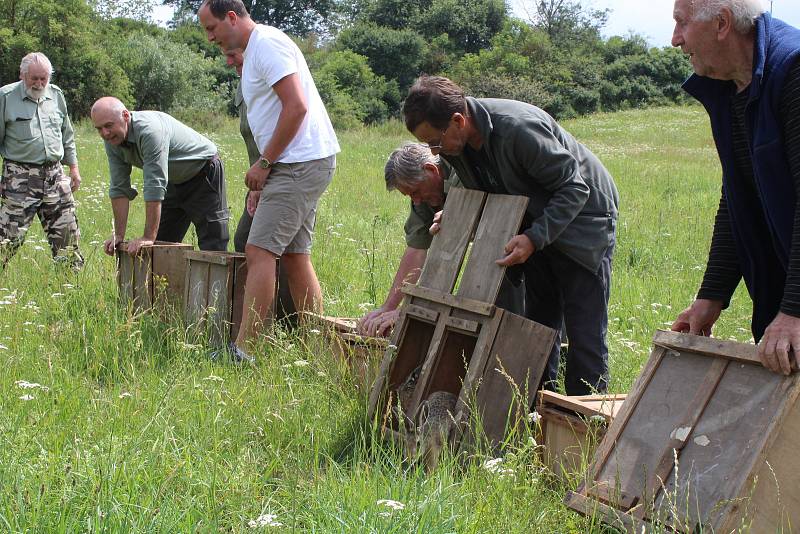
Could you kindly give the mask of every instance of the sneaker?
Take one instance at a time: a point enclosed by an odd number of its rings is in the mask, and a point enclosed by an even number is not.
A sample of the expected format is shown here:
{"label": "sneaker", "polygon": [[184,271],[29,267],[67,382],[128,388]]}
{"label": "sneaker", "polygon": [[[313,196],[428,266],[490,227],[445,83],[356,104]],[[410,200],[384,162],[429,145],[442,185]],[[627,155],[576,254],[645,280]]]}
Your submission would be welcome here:
{"label": "sneaker", "polygon": [[238,364],[247,363],[255,363],[255,358],[236,346],[234,342],[229,342],[226,346],[213,350],[209,355],[211,360],[216,361],[222,361],[225,359],[229,359],[233,362]]}

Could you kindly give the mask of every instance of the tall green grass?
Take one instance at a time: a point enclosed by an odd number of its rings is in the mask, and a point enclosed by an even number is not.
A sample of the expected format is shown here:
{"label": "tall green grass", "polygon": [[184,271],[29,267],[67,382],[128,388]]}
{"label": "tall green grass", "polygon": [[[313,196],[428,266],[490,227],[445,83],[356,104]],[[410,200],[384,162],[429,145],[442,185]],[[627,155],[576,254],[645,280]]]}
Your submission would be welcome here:
{"label": "tall green grass", "polygon": [[[446,456],[431,476],[404,462],[401,450],[381,440],[366,419],[366,393],[331,354],[317,349],[311,332],[306,337],[277,330],[262,339],[255,367],[210,363],[204,341],[188,333],[177,311],[164,319],[151,314],[133,318],[118,307],[113,262],[99,247],[111,232],[111,212],[107,196],[107,166],[101,140],[86,123],[77,132],[83,186],[77,195],[86,268],[75,274],[52,263],[40,228],[35,222],[24,247],[0,276],[0,355],[5,367],[0,379],[0,532],[249,532],[250,522],[268,514],[282,526],[257,527],[270,531],[323,532],[603,532],[596,519],[580,517],[560,505],[565,489],[540,468],[530,431],[508,449],[499,467],[484,462],[492,457],[479,453],[467,461]],[[719,168],[704,112],[692,107],[655,109],[594,116],[565,123],[566,127],[600,156],[615,177],[622,199],[609,325],[613,391],[627,391],[647,356],[653,330],[666,327],[693,297],[701,278],[720,189]],[[383,301],[404,245],[402,229],[409,201],[383,188],[382,167],[390,150],[409,137],[399,123],[341,133],[337,175],[320,203],[313,257],[324,291],[327,313],[355,317]],[[234,121],[207,133],[219,146],[228,177],[228,197],[236,219],[244,206],[246,158]],[[748,298],[739,294],[719,324],[718,336],[748,340]],[[144,210],[140,201],[133,203],[128,236],[141,235]],[[383,498],[400,502],[402,510],[379,503]]]}

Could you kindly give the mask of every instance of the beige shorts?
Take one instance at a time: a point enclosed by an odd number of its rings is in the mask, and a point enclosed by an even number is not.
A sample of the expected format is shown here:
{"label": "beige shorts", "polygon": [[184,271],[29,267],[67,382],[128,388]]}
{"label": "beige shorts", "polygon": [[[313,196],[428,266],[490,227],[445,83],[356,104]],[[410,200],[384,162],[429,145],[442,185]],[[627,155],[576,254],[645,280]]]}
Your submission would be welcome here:
{"label": "beige shorts", "polygon": [[336,157],[333,155],[326,158],[306,162],[290,163],[276,163],[272,169],[262,193],[254,216],[247,243],[259,247],[279,256],[285,253],[310,254],[318,200],[331,182],[336,167]]}

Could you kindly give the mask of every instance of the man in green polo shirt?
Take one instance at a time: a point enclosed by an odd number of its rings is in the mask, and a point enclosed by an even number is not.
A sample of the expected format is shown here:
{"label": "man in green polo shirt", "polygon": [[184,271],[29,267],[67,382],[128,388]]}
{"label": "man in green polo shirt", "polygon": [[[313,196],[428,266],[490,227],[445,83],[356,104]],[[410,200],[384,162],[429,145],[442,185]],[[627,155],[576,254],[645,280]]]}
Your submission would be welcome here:
{"label": "man in green polo shirt", "polygon": [[103,97],[94,104],[91,111],[92,122],[104,141],[110,169],[110,195],[114,217],[114,236],[105,242],[104,250],[110,256],[125,236],[130,201],[136,197],[137,191],[131,187],[130,176],[132,167],[142,168],[143,172],[143,195],[146,207],[144,236],[128,241],[127,252],[136,254],[141,247],[157,241],[182,242],[190,224],[194,224],[200,250],[226,250],[229,237],[228,228],[229,211],[226,198],[223,166],[217,155],[217,148],[211,141],[165,113],[154,111],[129,111],[120,100],[113,97]]}
{"label": "man in green polo shirt", "polygon": [[[3,159],[2,181],[0,181],[0,240],[0,268],[4,267],[22,244],[35,214],[40,218],[54,258],[69,262],[75,269],[83,266],[83,258],[78,249],[79,232],[73,193],[79,186],[81,179],[78,166],[73,130],[61,89],[49,83],[52,72],[51,63],[43,53],[35,52],[25,56],[20,63],[20,81],[4,86],[0,90],[0,155]],[[64,174],[62,162],[70,167],[70,177]]]}

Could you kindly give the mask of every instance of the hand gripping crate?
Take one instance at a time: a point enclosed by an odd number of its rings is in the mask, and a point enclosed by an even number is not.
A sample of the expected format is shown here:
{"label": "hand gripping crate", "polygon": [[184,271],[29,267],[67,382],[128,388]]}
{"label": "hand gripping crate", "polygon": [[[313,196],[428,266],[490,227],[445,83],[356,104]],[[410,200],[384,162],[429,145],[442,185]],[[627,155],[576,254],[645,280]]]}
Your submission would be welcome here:
{"label": "hand gripping crate", "polygon": [[656,332],[652,354],[598,448],[586,481],[574,492],[568,493],[565,502],[571,508],[628,532],[672,531],[681,532],[731,532],[743,529],[752,532],[788,532],[800,525],[800,464],[797,460],[797,443],[800,432],[799,380],[797,372],[785,377],[763,368],[752,345],[670,332]]}
{"label": "hand gripping crate", "polygon": [[[412,420],[422,402],[433,392],[446,391],[458,396],[453,422],[448,435],[452,447],[468,448],[477,439],[487,438],[493,448],[501,444],[508,429],[525,420],[531,405],[555,337],[555,331],[493,305],[505,270],[494,261],[504,256],[503,246],[518,232],[528,201],[526,197],[490,194],[458,188],[450,192],[444,205],[442,229],[434,238],[416,286],[404,285],[406,297],[370,397],[369,416],[380,420],[387,431],[397,431],[401,425],[393,413],[398,401],[397,389],[420,367],[419,375],[410,402],[402,406],[405,416]],[[479,430],[472,423],[480,419],[482,436],[467,430]],[[466,262],[470,239],[475,237]],[[477,413],[470,413],[470,406],[477,407]]]}
{"label": "hand gripping crate", "polygon": [[539,400],[536,410],[540,417],[539,421],[541,430],[539,442],[543,447],[543,460],[545,465],[563,481],[567,481],[582,470],[591,459],[597,445],[604,435],[608,426],[621,408],[626,397],[626,394],[614,394],[567,396],[544,390],[539,392]]}
{"label": "hand gripping crate", "polygon": [[117,276],[120,304],[124,307],[131,306],[135,314],[148,310],[156,303],[166,303],[182,308],[183,291],[185,278],[185,263],[184,254],[193,248],[191,244],[172,243],[157,241],[153,245],[143,246],[136,255],[132,255],[123,250],[127,242],[121,243],[116,251]]}

